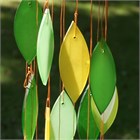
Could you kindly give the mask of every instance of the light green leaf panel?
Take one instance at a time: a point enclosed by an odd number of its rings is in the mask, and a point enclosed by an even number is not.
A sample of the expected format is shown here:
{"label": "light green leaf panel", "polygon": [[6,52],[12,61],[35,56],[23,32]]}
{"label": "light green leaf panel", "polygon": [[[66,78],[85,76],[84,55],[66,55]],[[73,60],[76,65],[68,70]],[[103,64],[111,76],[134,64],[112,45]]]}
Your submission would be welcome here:
{"label": "light green leaf panel", "polygon": [[101,133],[105,134],[109,128],[110,128],[116,117],[118,109],[118,96],[117,89],[116,87],[112,98],[110,102],[105,111],[104,111],[101,115],[95,103],[93,98],[91,98],[91,106],[92,112],[96,119],[95,120],[96,123]]}
{"label": "light green leaf panel", "polygon": [[24,137],[27,140],[31,140],[33,139],[36,127],[38,114],[38,98],[36,88],[36,84],[34,76],[34,74],[30,74],[32,75],[30,76],[28,84],[26,88],[24,101],[23,105],[22,116],[22,126]]}
{"label": "light green leaf panel", "polygon": [[103,112],[106,108],[110,102],[110,99],[111,101],[115,89],[116,81],[116,76],[115,65],[113,57],[109,48],[104,40],[105,39],[101,39],[97,44],[94,50],[93,51],[91,60],[90,77],[90,82],[91,92],[93,95],[93,97],[97,107],[98,108],[100,113],[104,113]]}
{"label": "light green leaf panel", "polygon": [[37,44],[37,61],[39,72],[43,85],[46,85],[47,83],[48,78],[50,71],[52,63],[54,50],[54,36],[52,22],[50,15],[49,9],[45,9],[45,10],[41,23],[38,35]]}
{"label": "light green leaf panel", "polygon": [[73,106],[72,102],[65,91],[63,90],[62,92],[56,101],[52,109],[51,114],[51,126],[52,128],[51,133],[54,133],[52,134],[51,135],[51,140],[59,140],[57,139],[64,140],[73,140],[75,134],[76,128],[76,113],[74,108],[74,104]]}
{"label": "light green leaf panel", "polygon": [[[16,42],[19,49],[24,58],[27,62],[29,64],[30,64],[36,55],[36,49],[38,29],[39,26],[42,18],[42,9],[40,5],[34,0],[22,0],[16,12],[16,13],[14,21],[14,33]],[[38,4],[38,9],[37,7]],[[37,25],[38,23],[38,27]]]}
{"label": "light green leaf panel", "polygon": [[[89,129],[89,130],[88,138],[94,140],[92,139],[96,140],[98,138],[99,134],[99,130],[96,124],[95,119],[96,119],[93,115],[91,109],[91,108],[89,105],[90,113],[88,117],[88,93],[89,88],[87,88],[84,93],[82,98],[81,101],[78,112],[78,121],[77,128],[80,140],[81,139],[87,139],[87,129]],[[90,101],[91,95],[90,95],[89,102],[90,104]],[[88,128],[87,124],[88,124],[89,121],[89,128]],[[90,94],[92,93],[89,93]],[[89,120],[88,119],[89,117]]]}

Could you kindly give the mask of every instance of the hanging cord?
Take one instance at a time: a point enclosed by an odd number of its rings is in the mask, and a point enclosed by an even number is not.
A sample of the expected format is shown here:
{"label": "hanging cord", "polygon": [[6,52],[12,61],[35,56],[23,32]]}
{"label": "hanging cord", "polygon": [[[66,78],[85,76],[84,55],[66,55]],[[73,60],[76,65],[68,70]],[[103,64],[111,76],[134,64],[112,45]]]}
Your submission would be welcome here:
{"label": "hanging cord", "polygon": [[[88,92],[88,105],[87,118],[87,140],[89,139],[90,124],[90,78],[88,78],[88,83],[89,87]],[[92,50],[93,44],[92,39],[93,35],[93,31],[92,20],[92,10],[93,12],[92,8],[93,10],[92,5],[92,0],[91,1],[90,6],[91,4],[90,17],[90,59],[92,55]]]}
{"label": "hanging cord", "polygon": [[[65,0],[62,0],[61,3],[60,19],[60,46],[61,46],[65,33]],[[61,115],[60,113],[61,105],[64,104],[64,94],[61,95],[63,96],[60,95],[61,99],[60,101],[59,99],[59,126],[58,135],[58,139],[60,140],[60,132],[61,134],[60,129],[60,123],[61,119],[60,121]],[[62,81],[61,80],[61,76],[60,79],[59,83],[60,87],[60,94],[61,94],[61,93],[64,89],[64,85]]]}
{"label": "hanging cord", "polygon": [[107,41],[107,36],[108,24],[108,0],[105,0],[105,41]]}
{"label": "hanging cord", "polygon": [[[63,27],[62,23],[63,13],[62,6],[62,2],[60,1],[61,2],[61,6],[60,17],[60,47],[62,43],[62,35],[63,37],[62,32],[63,34],[62,28],[63,30],[62,25]],[[59,99],[59,125],[58,136],[58,140],[60,140],[60,119],[61,115],[60,112],[61,102]],[[59,84],[60,94],[62,90],[62,85],[61,76],[59,79]]]}
{"label": "hanging cord", "polygon": [[66,6],[65,0],[63,0],[63,9],[62,7],[63,11],[63,31],[62,38],[64,38],[65,34],[65,4]]}
{"label": "hanging cord", "polygon": [[46,0],[44,4],[43,12],[44,11],[46,11],[44,10],[49,8],[49,0]]}
{"label": "hanging cord", "polygon": [[32,65],[32,64],[29,66],[28,67],[26,63],[26,74],[23,86],[25,89],[27,86],[29,81],[29,77],[31,74],[32,72],[33,74]]}
{"label": "hanging cord", "polygon": [[[36,81],[36,96],[37,98],[36,97],[37,101],[35,102],[38,102],[38,71],[36,63],[36,57],[34,60],[34,70]],[[39,5],[38,0],[36,0],[36,27],[37,31],[36,35],[36,39],[37,41],[38,29],[38,3]],[[36,130],[36,140],[38,139],[38,119],[37,117]],[[36,42],[36,46],[37,48],[37,44]]]}
{"label": "hanging cord", "polygon": [[[60,18],[60,46],[61,46],[65,33],[65,0],[62,0],[61,5]],[[61,80],[61,77],[60,80],[60,94],[63,89],[64,91],[64,85]]]}
{"label": "hanging cord", "polygon": [[104,140],[104,133],[103,135],[104,127],[104,117],[103,115],[103,120],[101,120],[100,129],[100,140]]}
{"label": "hanging cord", "polygon": [[97,32],[97,43],[99,41],[99,37],[100,29],[100,0],[98,2],[98,19]]}
{"label": "hanging cord", "polygon": [[[25,92],[26,92],[26,87],[28,83],[27,83],[28,79],[26,78],[27,77],[27,74],[30,75],[28,74],[28,65],[26,61],[26,66],[25,66],[25,78],[27,81],[24,81],[23,87],[24,86],[25,89]],[[24,140],[26,140],[26,129],[24,129]],[[25,118],[24,120],[24,122],[26,122],[26,110],[25,110],[25,115],[24,115],[24,118]],[[24,128],[26,128],[26,123],[24,123],[24,125],[25,127]]]}
{"label": "hanging cord", "polygon": [[103,9],[105,9],[105,5],[103,5],[102,12],[101,25],[101,37],[104,38],[105,38],[104,34],[105,36],[105,29],[104,26],[105,28],[104,24],[105,18],[104,14],[105,10]]}
{"label": "hanging cord", "polygon": [[74,15],[74,20],[77,26],[77,22],[78,10],[78,0],[76,0],[76,7]]}
{"label": "hanging cord", "polygon": [[74,32],[74,38],[76,38],[76,29],[77,23],[78,11],[78,0],[76,0],[76,6],[74,16],[75,27]]}
{"label": "hanging cord", "polygon": [[52,0],[51,12],[51,16],[52,22],[53,24],[54,16],[54,0]]}

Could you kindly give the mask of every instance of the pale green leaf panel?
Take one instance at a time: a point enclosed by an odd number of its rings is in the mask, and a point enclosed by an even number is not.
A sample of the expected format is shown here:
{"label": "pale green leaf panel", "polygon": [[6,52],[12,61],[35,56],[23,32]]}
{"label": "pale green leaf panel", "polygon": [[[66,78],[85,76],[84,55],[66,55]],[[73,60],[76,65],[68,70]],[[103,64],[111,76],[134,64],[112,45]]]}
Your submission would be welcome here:
{"label": "pale green leaf panel", "polygon": [[98,138],[99,134],[99,130],[95,122],[95,118],[96,119],[93,115],[91,109],[91,108],[89,105],[90,111],[89,117],[88,115],[88,101],[89,103],[90,106],[90,102],[91,95],[89,95],[89,102],[88,99],[88,89],[89,89],[88,87],[85,91],[81,100],[78,112],[78,121],[77,128],[80,139],[87,139],[87,133],[88,125],[87,127],[88,119],[89,118],[89,132],[88,137],[89,139],[93,139],[96,140]]}
{"label": "pale green leaf panel", "polygon": [[106,108],[110,102],[110,99],[111,101],[115,89],[116,81],[116,76],[115,65],[113,57],[110,50],[108,46],[104,40],[105,39],[101,39],[97,44],[94,50],[93,51],[91,60],[90,77],[90,85],[92,94],[96,105],[99,110],[100,113],[104,113],[103,112]]}
{"label": "pale green leaf panel", "polygon": [[43,85],[46,85],[47,83],[48,78],[50,71],[52,63],[54,50],[54,36],[52,22],[50,15],[50,13],[49,9],[45,9],[45,10],[41,23],[39,30],[37,42],[37,61],[39,72]]}
{"label": "pale green leaf panel", "polygon": [[51,125],[52,129],[51,132],[53,137],[51,137],[51,140],[59,140],[57,139],[64,140],[73,140],[75,134],[76,128],[76,113],[74,108],[74,104],[73,106],[72,102],[65,91],[63,90],[58,98],[55,103],[52,109],[51,114]]}
{"label": "pale green leaf panel", "polygon": [[[92,112],[96,119],[95,120],[96,123],[101,133],[102,132],[104,135],[109,128],[110,128],[116,117],[118,109],[118,96],[117,89],[116,87],[112,98],[110,102],[105,111],[101,114],[100,113],[97,108],[93,98],[91,98],[91,106]],[[103,126],[101,129],[101,125],[103,124]],[[102,129],[103,127],[103,131]]]}
{"label": "pale green leaf panel", "polygon": [[[37,44],[36,46],[37,38],[38,28],[40,24],[42,17],[42,9],[38,2],[38,9],[37,11],[37,5],[36,7],[37,2],[34,0],[22,0],[16,12],[16,13],[14,21],[14,33],[16,42],[19,49],[24,58],[27,62],[29,64],[30,64],[36,55],[36,50]],[[38,13],[36,12],[38,11]],[[38,18],[37,16],[38,15]]]}
{"label": "pale green leaf panel", "polygon": [[38,98],[36,88],[36,84],[35,79],[33,74],[30,75],[32,76],[30,76],[28,84],[26,88],[24,101],[23,105],[22,114],[22,126],[24,137],[27,140],[31,140],[33,139],[36,127],[38,114]]}

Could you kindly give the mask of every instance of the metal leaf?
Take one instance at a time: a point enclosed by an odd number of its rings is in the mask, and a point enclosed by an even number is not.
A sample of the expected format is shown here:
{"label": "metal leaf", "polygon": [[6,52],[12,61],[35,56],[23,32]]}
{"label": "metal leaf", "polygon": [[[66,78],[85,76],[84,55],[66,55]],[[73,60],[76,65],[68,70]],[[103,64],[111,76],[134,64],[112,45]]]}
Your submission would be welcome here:
{"label": "metal leaf", "polygon": [[43,16],[40,27],[38,35],[37,44],[37,60],[39,72],[43,85],[46,85],[47,83],[48,78],[50,71],[52,63],[54,50],[54,35],[53,31],[52,22],[50,15],[49,9],[46,9]]}
{"label": "metal leaf", "polygon": [[[16,12],[16,13],[14,21],[14,33],[16,42],[19,49],[24,58],[27,62],[29,64],[31,64],[32,61],[36,55],[36,48],[37,36],[38,30],[37,23],[39,27],[42,17],[42,10],[40,5],[38,3],[38,14],[37,11],[37,2],[34,0],[22,0]],[[37,18],[37,14],[38,16],[38,21]]]}
{"label": "metal leaf", "polygon": [[81,94],[85,86],[89,73],[90,61],[89,54],[86,42],[82,34],[75,23],[74,24],[73,20],[64,38],[63,42],[61,46],[59,57],[59,63],[60,75],[63,82],[66,90],[70,97],[73,102],[74,103],[75,103]]}

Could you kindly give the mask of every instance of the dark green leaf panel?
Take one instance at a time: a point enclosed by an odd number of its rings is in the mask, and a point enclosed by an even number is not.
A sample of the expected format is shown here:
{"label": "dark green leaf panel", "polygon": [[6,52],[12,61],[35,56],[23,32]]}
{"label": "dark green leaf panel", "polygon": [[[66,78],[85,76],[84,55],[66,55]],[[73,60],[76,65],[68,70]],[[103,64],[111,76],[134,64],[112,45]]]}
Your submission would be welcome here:
{"label": "dark green leaf panel", "polygon": [[107,107],[111,100],[115,89],[116,81],[116,76],[115,65],[113,57],[109,48],[104,39],[101,39],[97,44],[94,50],[93,51],[91,60],[90,77],[90,82],[91,92],[93,95],[94,100],[98,109],[100,113],[104,113],[103,112]]}
{"label": "dark green leaf panel", "polygon": [[[42,9],[40,5],[34,0],[22,0],[16,12],[16,13],[14,21],[14,33],[17,45],[20,51],[24,58],[27,62],[29,64],[30,64],[36,55],[36,48],[37,38],[38,30],[42,17]],[[37,7],[38,4],[38,9]],[[38,14],[37,12],[38,10]]]}
{"label": "dark green leaf panel", "polygon": [[36,127],[38,114],[38,99],[36,87],[36,82],[33,74],[31,74],[28,84],[26,88],[24,101],[23,105],[22,116],[22,126],[24,137],[26,140],[30,140],[33,139]]}
{"label": "dark green leaf panel", "polygon": [[[80,139],[87,139],[87,131],[88,127],[87,129],[88,113],[88,91],[89,93],[88,89],[89,89],[88,87],[83,95],[80,105],[78,112],[78,124],[77,126],[78,132]],[[97,119],[95,118],[94,117],[92,113],[91,108],[90,106],[89,109],[90,107],[89,123],[89,133],[88,138],[94,140],[92,139],[97,139],[99,135],[99,130],[94,119]],[[90,103],[90,100],[89,101]]]}

